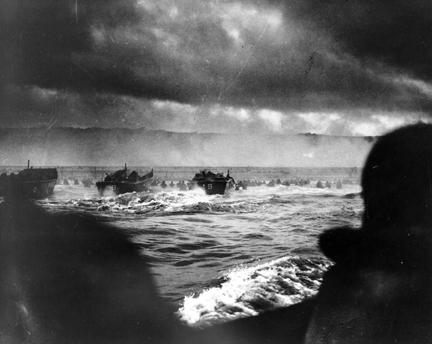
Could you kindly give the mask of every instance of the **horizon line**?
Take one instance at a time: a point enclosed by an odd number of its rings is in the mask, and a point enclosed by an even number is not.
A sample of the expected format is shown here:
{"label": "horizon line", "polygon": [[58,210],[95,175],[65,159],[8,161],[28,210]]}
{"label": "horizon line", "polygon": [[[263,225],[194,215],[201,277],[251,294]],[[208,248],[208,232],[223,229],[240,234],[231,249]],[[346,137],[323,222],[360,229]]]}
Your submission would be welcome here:
{"label": "horizon line", "polygon": [[143,130],[157,132],[161,132],[181,134],[195,134],[202,135],[206,134],[213,135],[244,135],[246,134],[260,136],[294,136],[298,135],[311,136],[339,137],[344,138],[377,138],[383,135],[338,135],[321,133],[309,132],[285,133],[260,133],[256,134],[252,133],[236,132],[218,132],[184,131],[174,131],[163,129],[152,129],[145,127],[138,127],[134,128],[128,127],[99,127],[95,126],[87,127],[65,126],[57,126],[49,127],[42,126],[20,127],[4,127],[0,125],[0,130],[33,130],[33,129],[49,131],[53,129],[61,129],[84,130],[127,130],[136,131]]}

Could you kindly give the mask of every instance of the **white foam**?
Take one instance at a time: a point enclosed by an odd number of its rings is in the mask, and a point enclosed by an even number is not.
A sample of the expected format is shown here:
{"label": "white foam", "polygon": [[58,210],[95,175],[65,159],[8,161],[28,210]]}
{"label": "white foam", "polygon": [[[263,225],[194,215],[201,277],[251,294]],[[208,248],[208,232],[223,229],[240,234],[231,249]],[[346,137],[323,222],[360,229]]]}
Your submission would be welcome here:
{"label": "white foam", "polygon": [[263,186],[253,187],[240,191],[233,191],[226,195],[206,195],[202,189],[198,188],[193,190],[183,191],[172,189],[161,190],[157,192],[130,193],[100,197],[90,194],[84,194],[84,197],[78,198],[78,191],[82,189],[86,192],[85,188],[63,187],[59,196],[55,196],[41,203],[53,207],[76,207],[94,211],[133,214],[148,214],[159,213],[166,214],[180,212],[192,213],[197,212],[214,212],[245,213],[257,211],[261,207],[265,207],[275,197],[287,199],[291,196],[304,195],[309,195],[313,196],[326,195],[342,196],[359,190],[359,187],[350,185],[342,190],[332,189],[320,189],[308,186],[290,186],[278,185],[274,187]]}
{"label": "white foam", "polygon": [[225,281],[218,286],[206,289],[195,295],[186,296],[181,307],[178,311],[179,318],[191,326],[203,326],[247,316],[253,316],[264,310],[291,305],[315,294],[319,287],[322,274],[330,264],[322,258],[307,259],[294,256],[280,258],[270,262],[250,267],[240,266],[225,275]]}

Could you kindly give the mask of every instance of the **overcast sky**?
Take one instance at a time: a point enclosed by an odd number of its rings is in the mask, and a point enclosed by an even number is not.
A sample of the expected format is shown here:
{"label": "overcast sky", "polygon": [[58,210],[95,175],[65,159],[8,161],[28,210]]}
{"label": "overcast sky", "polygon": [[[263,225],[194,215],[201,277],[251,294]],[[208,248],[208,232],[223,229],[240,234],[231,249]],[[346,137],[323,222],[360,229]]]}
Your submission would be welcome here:
{"label": "overcast sky", "polygon": [[184,132],[226,132],[278,134],[308,132],[338,135],[376,135],[396,126],[420,120],[429,120],[432,109],[432,1],[400,0],[326,0],[254,1],[186,0],[0,0],[0,51],[0,125],[4,127],[59,126],[92,127],[143,127]]}

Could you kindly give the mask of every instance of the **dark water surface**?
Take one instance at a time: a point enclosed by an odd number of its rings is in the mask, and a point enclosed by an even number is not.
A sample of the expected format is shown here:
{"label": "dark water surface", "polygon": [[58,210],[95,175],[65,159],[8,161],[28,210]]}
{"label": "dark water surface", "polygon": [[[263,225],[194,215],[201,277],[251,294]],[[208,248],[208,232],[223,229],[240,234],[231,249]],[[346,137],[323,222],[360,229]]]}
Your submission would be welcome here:
{"label": "dark water surface", "polygon": [[148,260],[161,293],[175,308],[179,317],[190,325],[204,325],[244,316],[255,315],[265,310],[298,302],[317,291],[322,273],[330,263],[317,251],[317,237],[325,229],[340,225],[359,226],[362,207],[361,197],[352,194],[361,191],[358,185],[344,185],[343,189],[318,189],[312,186],[259,186],[225,195],[207,196],[202,190],[180,191],[173,189],[155,189],[151,193],[99,196],[94,188],[86,188],[81,185],[57,185],[53,197],[40,203],[51,211],[77,211],[88,212],[103,216],[132,235],[133,240],[142,247],[142,253]]}

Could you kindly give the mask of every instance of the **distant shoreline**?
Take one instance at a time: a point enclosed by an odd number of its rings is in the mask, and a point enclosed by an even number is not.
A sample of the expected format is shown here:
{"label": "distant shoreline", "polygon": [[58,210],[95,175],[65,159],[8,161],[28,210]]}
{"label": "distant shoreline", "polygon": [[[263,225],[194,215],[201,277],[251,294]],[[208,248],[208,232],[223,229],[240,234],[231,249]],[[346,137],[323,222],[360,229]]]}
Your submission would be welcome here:
{"label": "distant shoreline", "polygon": [[[319,169],[362,169],[358,166],[323,166],[319,167],[303,166],[233,166],[215,165],[211,166],[203,165],[168,165],[164,166],[152,165],[127,165],[127,169],[140,168],[169,169],[178,169],[182,168],[191,169],[228,169],[296,169],[312,170]],[[122,163],[117,165],[32,165],[33,168],[79,168],[94,168],[101,169],[105,168],[109,169],[116,168],[123,168],[124,166]],[[0,165],[0,169],[11,168],[25,168],[28,166],[23,164],[24,165]]]}
{"label": "distant shoreline", "polygon": [[[200,170],[206,168],[219,172],[226,173],[228,169],[231,175],[236,179],[243,180],[251,179],[264,180],[278,179],[285,180],[295,178],[308,178],[314,180],[324,179],[329,180],[347,179],[353,182],[358,182],[361,175],[362,168],[356,167],[257,167],[249,166],[243,167],[221,166],[215,166],[211,167],[205,166],[128,166],[128,171],[136,170],[139,174],[143,174],[153,168],[155,178],[163,180],[188,180],[193,178],[194,174]],[[65,178],[76,179],[80,179],[90,177],[96,180],[104,178],[105,174],[123,168],[124,165],[116,166],[49,166],[57,168],[59,176],[59,181]],[[0,166],[0,173],[10,173],[17,172],[27,166]],[[40,166],[34,166],[35,169]]]}

